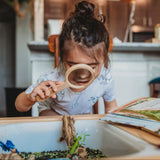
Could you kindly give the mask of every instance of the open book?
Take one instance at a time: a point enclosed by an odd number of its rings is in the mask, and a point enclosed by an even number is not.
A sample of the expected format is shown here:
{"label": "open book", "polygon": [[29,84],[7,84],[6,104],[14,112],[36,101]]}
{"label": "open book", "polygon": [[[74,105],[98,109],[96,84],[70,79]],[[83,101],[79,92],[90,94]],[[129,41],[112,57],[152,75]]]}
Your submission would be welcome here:
{"label": "open book", "polygon": [[160,98],[156,98],[144,97],[146,98],[141,98],[133,101],[121,107],[120,107],[110,114],[108,114],[101,120],[105,120],[108,122],[134,126],[150,132],[151,133],[160,136]]}

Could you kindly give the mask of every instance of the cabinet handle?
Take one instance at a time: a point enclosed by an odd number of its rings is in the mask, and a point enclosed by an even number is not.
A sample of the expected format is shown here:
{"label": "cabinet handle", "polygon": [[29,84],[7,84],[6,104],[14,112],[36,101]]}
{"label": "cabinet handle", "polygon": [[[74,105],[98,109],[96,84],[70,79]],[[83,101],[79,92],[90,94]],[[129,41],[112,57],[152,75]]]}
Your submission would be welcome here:
{"label": "cabinet handle", "polygon": [[152,18],[150,16],[148,19],[148,25],[151,26],[152,26]]}

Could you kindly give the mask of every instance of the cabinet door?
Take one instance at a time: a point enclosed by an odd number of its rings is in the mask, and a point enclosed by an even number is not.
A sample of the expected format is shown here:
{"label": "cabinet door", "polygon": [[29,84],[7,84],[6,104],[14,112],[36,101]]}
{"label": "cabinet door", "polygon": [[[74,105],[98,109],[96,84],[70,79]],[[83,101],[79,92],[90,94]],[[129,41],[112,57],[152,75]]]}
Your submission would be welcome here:
{"label": "cabinet door", "polygon": [[160,0],[148,0],[148,26],[154,27],[156,24],[160,23]]}
{"label": "cabinet door", "polygon": [[137,0],[136,3],[136,7],[134,17],[135,23],[133,24],[143,26],[147,26],[147,20],[148,22],[147,18],[148,20],[147,13],[147,0],[143,1],[145,0]]}
{"label": "cabinet door", "polygon": [[116,37],[117,37],[121,40],[123,41],[124,39],[125,33],[128,23],[129,15],[129,11],[128,6],[129,8],[129,3],[125,2],[108,1],[107,3],[107,7],[106,20],[108,22],[106,22],[109,29],[110,33],[113,38]]}
{"label": "cabinet door", "polygon": [[63,19],[65,18],[66,10],[66,3],[62,1],[54,0],[45,0],[44,3],[44,24],[47,24],[47,20],[50,19]]}

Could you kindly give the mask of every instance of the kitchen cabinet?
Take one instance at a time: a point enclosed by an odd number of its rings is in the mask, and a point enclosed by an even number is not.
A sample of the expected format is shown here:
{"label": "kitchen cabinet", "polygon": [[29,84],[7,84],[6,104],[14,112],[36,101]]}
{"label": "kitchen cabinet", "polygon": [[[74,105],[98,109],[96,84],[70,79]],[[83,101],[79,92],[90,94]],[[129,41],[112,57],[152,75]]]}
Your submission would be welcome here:
{"label": "kitchen cabinet", "polygon": [[69,0],[65,1],[61,0],[45,0],[44,3],[44,24],[47,24],[47,20],[50,19],[63,19],[67,17],[70,13],[71,10],[73,10],[75,2],[74,0]]}
{"label": "kitchen cabinet", "polygon": [[[133,19],[135,20],[133,26],[135,26],[136,27],[132,27],[130,35],[136,33],[136,38],[132,38],[134,37],[134,35],[128,40],[138,42],[142,42],[153,37],[154,37],[154,26],[158,23],[160,23],[160,14],[159,10],[160,4],[160,0],[136,0],[136,6]],[[124,39],[126,29],[129,22],[129,18],[131,10],[131,3],[124,2],[120,1],[108,1],[107,4],[106,11],[107,9],[106,18],[106,24],[109,30],[112,37],[117,37],[121,40],[123,41]]]}
{"label": "kitchen cabinet", "polygon": [[135,16],[134,14],[135,23],[133,24],[137,25],[149,27],[153,27],[152,28],[158,23],[160,23],[160,14],[159,10],[160,6],[160,1],[158,0],[137,0],[136,3]]}
{"label": "kitchen cabinet", "polygon": [[158,0],[147,0],[149,1],[148,4],[148,26],[152,26],[153,28],[156,24],[160,23],[160,10],[159,12],[160,6],[160,1]]}
{"label": "kitchen cabinet", "polygon": [[47,24],[47,20],[50,19],[64,19],[65,15],[65,12],[66,6],[64,2],[55,0],[45,0],[44,3],[44,24]]}
{"label": "kitchen cabinet", "polygon": [[[125,1],[108,1],[102,4],[103,13],[106,17],[106,21],[105,24],[109,30],[110,33],[113,38],[116,37],[123,41],[128,23],[129,23],[129,18],[131,10],[131,3],[129,3]],[[143,27],[144,28],[143,32],[152,32],[151,35],[152,36],[154,30],[154,26],[158,23],[160,23],[160,14],[159,10],[160,4],[160,0],[136,0],[136,7],[134,17],[134,21],[135,19],[134,25]],[[44,3],[44,23],[47,24],[47,20],[50,19],[63,19],[67,16],[68,12],[72,10],[73,9],[76,2],[77,1],[71,0],[66,1],[50,0],[45,0]],[[97,7],[99,11],[99,6],[97,6]],[[145,30],[148,29],[147,31]]]}
{"label": "kitchen cabinet", "polygon": [[126,29],[128,24],[129,14],[130,12],[129,7],[129,3],[116,1],[108,1],[107,4],[106,9],[107,11],[105,17],[106,15],[106,22],[107,28],[108,28],[110,33],[113,38],[116,37],[123,41],[124,39]]}
{"label": "kitchen cabinet", "polygon": [[136,1],[136,7],[134,15],[134,21],[135,19],[134,25],[147,26],[148,21],[147,18],[148,20],[147,13],[147,1],[149,0],[143,1],[145,0],[141,1],[143,0],[138,1],[140,0]]}

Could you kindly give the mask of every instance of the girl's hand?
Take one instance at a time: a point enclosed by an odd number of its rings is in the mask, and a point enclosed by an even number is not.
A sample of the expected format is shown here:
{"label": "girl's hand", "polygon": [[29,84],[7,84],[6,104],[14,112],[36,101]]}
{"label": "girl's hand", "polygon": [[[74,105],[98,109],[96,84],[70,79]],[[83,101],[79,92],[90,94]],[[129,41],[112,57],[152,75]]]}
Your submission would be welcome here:
{"label": "girl's hand", "polygon": [[[57,91],[57,85],[59,85],[63,82],[59,81],[53,81],[50,80],[42,82],[40,84],[36,86],[30,94],[28,94],[28,97],[31,101],[36,102],[36,97],[38,96],[42,99],[46,99],[50,97],[50,93],[50,88],[52,88],[53,92]],[[56,98],[56,94],[53,94],[51,97],[52,98],[56,99],[54,98]]]}

